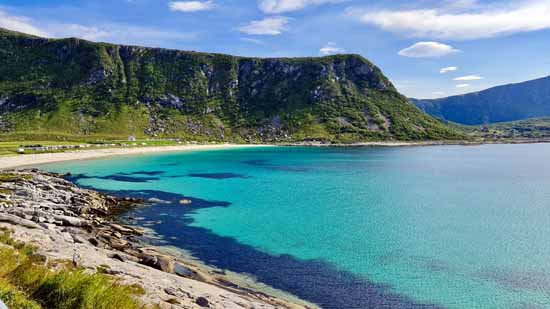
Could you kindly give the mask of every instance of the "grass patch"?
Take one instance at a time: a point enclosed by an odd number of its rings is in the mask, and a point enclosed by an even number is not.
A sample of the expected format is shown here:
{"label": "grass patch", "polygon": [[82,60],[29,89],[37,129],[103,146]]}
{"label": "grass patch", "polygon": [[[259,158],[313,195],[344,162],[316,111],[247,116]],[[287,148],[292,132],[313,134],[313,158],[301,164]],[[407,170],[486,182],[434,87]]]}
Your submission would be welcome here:
{"label": "grass patch", "polygon": [[[127,148],[163,146],[169,146],[180,145],[176,140],[158,139],[160,140],[142,140],[130,141],[121,137],[97,136],[92,137],[80,136],[72,136],[67,140],[56,140],[53,136],[51,141],[42,139],[49,137],[37,136],[41,139],[33,139],[33,136],[16,135],[20,140],[10,140],[15,136],[0,134],[0,156],[21,155],[18,150],[22,148],[25,149],[24,154],[48,153],[74,151],[82,150],[99,149],[109,148]],[[56,146],[60,146],[58,149],[40,150],[32,149],[36,146],[41,146],[45,147]],[[60,148],[67,145],[67,148]]]}
{"label": "grass patch", "polygon": [[494,140],[540,139],[550,139],[550,118],[535,118],[516,121],[495,123],[486,125],[472,126],[453,124],[452,125],[462,130],[472,137],[477,139]]}
{"label": "grass patch", "polygon": [[110,268],[110,266],[106,265],[101,265],[97,267],[96,266],[96,271],[99,273],[103,274],[107,273]]}
{"label": "grass patch", "polygon": [[10,189],[2,188],[0,188],[0,194],[6,195],[10,195],[14,193],[14,191]]}
{"label": "grass patch", "polygon": [[167,303],[175,305],[179,305],[180,303],[177,299],[173,298],[172,298],[170,299],[169,299],[166,301]]}
{"label": "grass patch", "polygon": [[[10,237],[11,233],[12,232],[8,229],[4,228],[0,228],[0,243],[7,245],[14,248],[17,252],[22,254],[26,256],[33,256],[36,251],[36,247],[31,245],[28,245],[22,242],[19,242],[14,240]],[[1,271],[0,274],[1,276]]]}
{"label": "grass patch", "polygon": [[44,276],[45,280],[34,290],[33,297],[40,300],[44,307],[49,308],[139,308],[140,306],[134,298],[134,289],[127,286],[120,285],[106,276],[98,274],[91,275],[85,273],[80,269],[75,271],[60,271],[51,275]]}
{"label": "grass patch", "polygon": [[19,291],[16,287],[12,285],[7,282],[0,279],[0,298],[9,308],[32,309],[39,309],[42,307],[38,303],[34,301],[29,299],[23,292]]}
{"label": "grass patch", "polygon": [[23,180],[32,180],[32,176],[30,175],[25,175],[9,173],[1,173],[0,176],[0,183],[5,182],[17,182]]}
{"label": "grass patch", "polygon": [[[28,140],[23,137],[19,140],[12,140],[6,139],[4,135],[0,135],[0,155],[18,155],[18,149],[33,145],[52,146],[58,146],[77,145],[83,142],[62,141],[50,140],[34,139]],[[37,152],[26,149],[25,153],[32,154]]]}
{"label": "grass patch", "polygon": [[89,274],[82,269],[68,268],[52,271],[51,265],[44,265],[44,260],[39,256],[34,255],[34,248],[13,240],[10,236],[9,231],[3,230],[0,234],[0,242],[8,246],[0,247],[0,298],[11,308],[65,308],[69,309],[114,308],[127,309],[144,308],[136,299],[136,296],[146,293],[140,285],[123,285],[111,277],[101,274]]}
{"label": "grass patch", "polygon": [[10,173],[3,173],[5,174],[0,174],[0,182],[14,182],[18,180],[19,179],[18,175]]}

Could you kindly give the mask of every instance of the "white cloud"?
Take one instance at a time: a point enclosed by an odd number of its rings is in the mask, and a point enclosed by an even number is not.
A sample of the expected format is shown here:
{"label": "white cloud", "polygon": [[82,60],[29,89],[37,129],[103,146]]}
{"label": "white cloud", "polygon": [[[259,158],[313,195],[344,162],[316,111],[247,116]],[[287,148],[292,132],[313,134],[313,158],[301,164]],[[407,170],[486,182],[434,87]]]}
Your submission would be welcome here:
{"label": "white cloud", "polygon": [[445,0],[444,3],[443,9],[449,11],[457,11],[469,9],[479,8],[480,6],[479,1],[477,0]]}
{"label": "white cloud", "polygon": [[339,3],[349,1],[347,0],[258,0],[258,6],[264,13],[273,14],[277,14],[294,11],[300,10],[313,5],[317,5],[333,3]]}
{"label": "white cloud", "polygon": [[441,57],[444,56],[459,52],[459,51],[451,46],[442,43],[434,42],[419,42],[398,52],[399,55],[402,56],[416,58]]}
{"label": "white cloud", "polygon": [[471,86],[468,84],[458,84],[457,83],[456,88],[467,88]]}
{"label": "white cloud", "polygon": [[175,1],[169,3],[170,10],[174,11],[187,12],[193,12],[209,10],[214,8],[214,2],[212,1]]}
{"label": "white cloud", "polygon": [[287,26],[289,22],[289,18],[281,16],[277,16],[273,17],[269,17],[262,20],[251,21],[248,25],[243,26],[239,28],[239,31],[251,35],[280,35],[283,31],[287,30]]}
{"label": "white cloud", "polygon": [[344,49],[337,47],[335,43],[331,42],[330,42],[319,50],[322,55],[329,55],[333,54],[344,53],[345,51]]}
{"label": "white cloud", "polygon": [[393,82],[395,86],[399,89],[406,89],[417,88],[418,86],[418,81],[410,80],[394,80]]}
{"label": "white cloud", "polygon": [[264,42],[260,40],[252,38],[241,38],[242,41],[255,44],[262,45],[264,44]]}
{"label": "white cloud", "polygon": [[[351,14],[358,14],[361,22],[374,25],[384,30],[415,37],[438,39],[464,40],[495,37],[517,33],[534,31],[546,29],[550,29],[550,0],[526,0],[509,2],[505,5],[487,4],[482,7],[474,1],[462,1],[464,10],[454,11],[443,8],[417,9],[396,11],[392,10],[366,11],[351,10]],[[477,6],[472,8],[473,4]]]}
{"label": "white cloud", "polygon": [[43,37],[60,38],[75,37],[92,41],[102,41],[114,43],[153,46],[175,41],[188,40],[194,39],[198,34],[194,32],[183,32],[137,26],[132,25],[111,23],[92,26],[88,26],[79,24],[51,23],[38,22],[27,17],[17,16],[12,16],[4,11],[0,10],[0,27],[15,31],[31,34]]}
{"label": "white cloud", "polygon": [[450,67],[445,67],[441,69],[440,68],[440,73],[443,74],[445,74],[449,72],[456,71],[458,68],[454,66],[448,66]]}
{"label": "white cloud", "polygon": [[122,24],[102,24],[93,26],[89,26],[77,24],[63,24],[50,24],[44,25],[51,37],[59,38],[74,37],[92,41],[101,41],[122,44],[153,46],[164,45],[167,43],[173,43],[179,41],[185,41],[195,39],[198,34],[193,32],[183,32],[137,26]]}
{"label": "white cloud", "polygon": [[480,80],[484,78],[477,75],[467,75],[469,76],[464,76],[455,78],[452,80],[459,81],[469,81]]}
{"label": "white cloud", "polygon": [[443,91],[436,91],[432,92],[432,95],[437,96],[441,96],[445,95],[445,92]]}
{"label": "white cloud", "polygon": [[32,20],[26,17],[9,15],[7,12],[0,10],[0,27],[15,31],[21,32],[38,36],[47,37],[50,35],[47,32],[33,25]]}
{"label": "white cloud", "polygon": [[109,37],[113,36],[113,31],[111,30],[100,29],[96,27],[90,27],[77,24],[63,24],[61,25],[49,26],[53,37],[61,38],[68,37],[75,37],[87,40],[94,41],[104,40],[109,38]]}

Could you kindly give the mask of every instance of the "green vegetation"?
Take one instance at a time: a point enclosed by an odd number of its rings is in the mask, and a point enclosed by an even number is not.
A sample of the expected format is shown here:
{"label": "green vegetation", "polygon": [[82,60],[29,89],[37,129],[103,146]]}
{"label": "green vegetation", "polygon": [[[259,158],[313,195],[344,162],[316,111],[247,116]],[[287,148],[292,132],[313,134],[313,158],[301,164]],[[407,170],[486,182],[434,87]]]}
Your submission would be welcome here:
{"label": "green vegetation", "polygon": [[[17,289],[16,287],[3,280],[0,280],[0,298],[9,308],[32,309],[40,309],[41,307],[38,303],[27,298],[25,294]],[[0,248],[0,255],[5,256],[9,256],[3,252]]]}
{"label": "green vegetation", "polygon": [[47,262],[42,256],[34,254],[35,248],[15,241],[11,238],[9,231],[0,231],[0,282],[0,297],[9,308],[37,309],[42,308],[80,308],[84,309],[101,308],[118,308],[122,309],[143,308],[136,299],[136,296],[144,294],[143,288],[134,285],[128,286],[119,284],[114,279],[102,274],[89,274],[82,269],[71,267],[69,263],[62,261]]}
{"label": "green vegetation", "polygon": [[[36,145],[50,146],[55,145],[70,145],[75,144],[70,142],[57,142],[38,140],[40,141],[24,141],[24,138],[20,141],[1,141],[4,140],[10,140],[6,137],[2,137],[0,140],[0,155],[12,155],[18,153],[18,149],[23,148],[27,146]],[[31,153],[33,152],[28,152]]]}
{"label": "green vegetation", "polygon": [[[112,148],[117,148],[163,146],[170,146],[179,145],[179,141],[175,140],[138,140],[132,141],[112,139],[104,136],[83,137],[75,136],[64,136],[63,141],[56,141],[53,139],[49,141],[39,140],[24,140],[25,135],[17,134],[16,136],[22,138],[21,141],[0,141],[0,155],[14,155],[19,154],[19,149],[24,149],[24,154],[28,154],[50,152],[59,152],[72,151],[82,149],[99,149],[107,147]],[[42,150],[36,148],[38,146],[49,148]],[[14,135],[9,135],[10,140]],[[27,138],[33,138],[30,134]],[[8,139],[5,135],[4,138]]]}
{"label": "green vegetation", "polygon": [[492,140],[516,140],[520,139],[531,140],[550,140],[550,118],[535,118],[525,120],[510,122],[505,122],[482,126],[460,126],[460,129],[473,138],[477,139]]}
{"label": "green vegetation", "polygon": [[4,173],[0,174],[0,183],[5,182],[16,182],[22,180],[28,180],[32,179],[32,176],[30,175],[23,175],[7,173]]}
{"label": "green vegetation", "polygon": [[9,195],[13,194],[14,192],[13,190],[4,188],[0,188],[0,194]]}
{"label": "green vegetation", "polygon": [[359,55],[339,55],[317,58],[281,58],[265,59],[95,43],[77,39],[45,39],[0,29],[0,140],[69,140],[78,136],[80,140],[95,139],[126,139],[129,135],[142,139],[150,137],[203,141],[262,142],[313,140],[345,142],[394,139],[399,140],[459,139],[464,136],[418,110],[399,93],[377,67]]}

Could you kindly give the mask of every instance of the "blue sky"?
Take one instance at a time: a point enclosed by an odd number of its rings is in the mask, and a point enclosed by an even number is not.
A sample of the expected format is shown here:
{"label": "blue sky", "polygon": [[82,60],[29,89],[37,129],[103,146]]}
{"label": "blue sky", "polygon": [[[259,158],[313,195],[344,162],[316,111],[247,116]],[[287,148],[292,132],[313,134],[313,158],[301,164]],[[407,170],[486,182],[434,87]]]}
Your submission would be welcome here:
{"label": "blue sky", "polygon": [[359,0],[212,0],[186,1],[152,0],[0,0],[0,27],[51,37],[79,37],[90,40],[251,56],[270,57],[319,56],[335,53],[358,53],[369,59],[381,68],[404,95],[420,98],[431,98],[476,91],[497,85],[542,77],[550,74],[550,0],[439,0],[383,0],[379,1]]}

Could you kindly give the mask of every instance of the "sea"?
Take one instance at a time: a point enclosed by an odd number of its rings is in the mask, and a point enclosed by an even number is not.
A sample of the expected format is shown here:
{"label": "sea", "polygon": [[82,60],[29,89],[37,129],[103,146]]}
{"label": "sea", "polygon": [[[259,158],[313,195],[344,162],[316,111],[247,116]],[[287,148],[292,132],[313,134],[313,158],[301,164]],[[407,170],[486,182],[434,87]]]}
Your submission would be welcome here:
{"label": "sea", "polygon": [[160,236],[164,244],[179,248],[208,265],[234,272],[246,274],[265,284],[284,291],[325,308],[550,308],[550,143],[515,145],[395,147],[261,147],[139,155],[47,164],[40,167],[53,172],[71,172],[70,179],[81,185],[117,195],[143,198],[148,204],[121,215],[136,225],[150,228]]}

